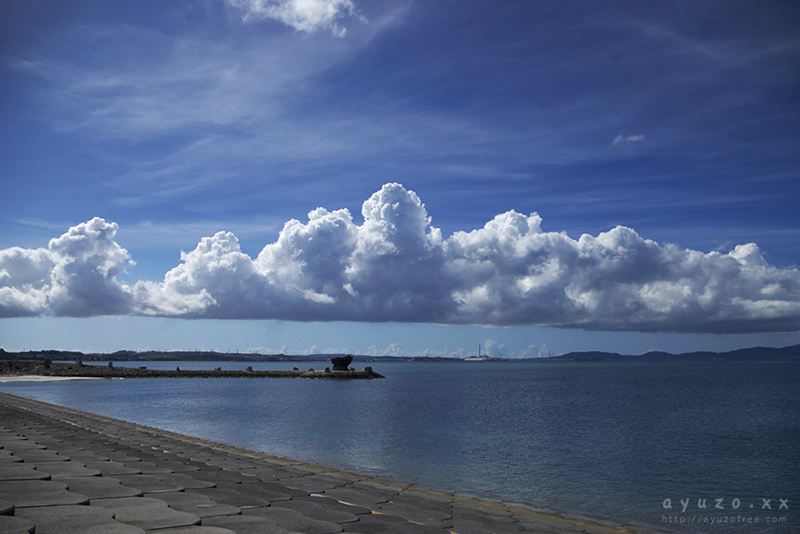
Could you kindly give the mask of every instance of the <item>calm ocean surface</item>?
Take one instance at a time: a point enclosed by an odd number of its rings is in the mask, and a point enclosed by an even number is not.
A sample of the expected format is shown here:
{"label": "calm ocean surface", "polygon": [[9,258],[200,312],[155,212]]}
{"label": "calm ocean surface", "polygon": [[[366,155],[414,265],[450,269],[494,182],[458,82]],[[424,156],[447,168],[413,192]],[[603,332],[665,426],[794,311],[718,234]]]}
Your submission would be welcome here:
{"label": "calm ocean surface", "polygon": [[[273,379],[142,379],[0,384],[1,391],[285,457],[491,499],[526,503],[642,524],[677,532],[798,533],[800,522],[800,362],[599,362],[503,362],[371,363],[387,379],[356,381]],[[149,368],[244,369],[249,363],[146,363]],[[326,367],[325,363],[267,363],[253,364],[254,368]]]}

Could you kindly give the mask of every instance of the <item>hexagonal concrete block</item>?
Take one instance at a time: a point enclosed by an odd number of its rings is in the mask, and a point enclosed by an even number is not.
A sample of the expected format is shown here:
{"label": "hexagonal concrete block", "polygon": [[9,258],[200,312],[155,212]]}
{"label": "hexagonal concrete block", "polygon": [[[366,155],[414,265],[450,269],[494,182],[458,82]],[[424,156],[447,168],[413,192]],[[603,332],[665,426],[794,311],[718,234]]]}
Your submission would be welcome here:
{"label": "hexagonal concrete block", "polygon": [[0,498],[12,502],[16,509],[29,507],[88,504],[90,499],[85,495],[68,491],[67,484],[55,481],[39,480],[28,480],[24,481],[8,481],[0,484]]}
{"label": "hexagonal concrete block", "polygon": [[31,521],[36,525],[36,534],[144,534],[144,530],[135,526],[115,521],[113,514],[110,510],[88,506],[55,506],[49,507],[28,508],[18,511],[18,516]]}
{"label": "hexagonal concrete block", "polygon": [[201,520],[199,516],[191,513],[177,511],[169,508],[165,501],[147,497],[130,497],[126,498],[99,500],[92,502],[92,506],[99,506],[111,510],[115,515],[117,521],[133,525],[148,530],[160,529],[187,526],[199,525]]}

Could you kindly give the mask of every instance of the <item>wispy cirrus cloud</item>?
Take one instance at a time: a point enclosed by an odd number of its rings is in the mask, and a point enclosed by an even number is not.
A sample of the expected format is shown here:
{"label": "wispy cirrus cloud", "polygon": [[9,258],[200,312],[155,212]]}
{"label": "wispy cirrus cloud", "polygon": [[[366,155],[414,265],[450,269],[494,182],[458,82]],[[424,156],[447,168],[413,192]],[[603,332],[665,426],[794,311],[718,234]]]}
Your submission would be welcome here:
{"label": "wispy cirrus cloud", "polygon": [[[14,66],[39,76],[46,84],[39,96],[48,120],[62,131],[76,132],[91,137],[138,141],[189,130],[205,135],[233,126],[246,128],[256,122],[267,120],[279,112],[281,99],[300,89],[302,80],[327,64],[326,54],[308,48],[306,43],[265,38],[254,41],[247,40],[218,42],[198,36],[171,35],[137,26],[84,26],[67,30],[60,37],[68,47],[93,56],[94,60],[85,64],[79,59],[65,60],[57,56],[40,57],[33,61],[14,60]],[[141,50],[142,54],[131,54],[117,61],[112,58],[123,50]]]}
{"label": "wispy cirrus cloud", "polygon": [[[103,180],[115,190],[114,205],[137,206],[157,204],[212,190],[218,183],[241,180],[243,175],[262,173],[265,166],[283,166],[288,162],[307,161],[356,145],[330,133],[341,126],[334,121],[314,128],[317,117],[299,117],[294,108],[298,94],[310,99],[315,91],[313,77],[354,52],[366,37],[346,41],[328,37],[323,47],[313,39],[285,38],[271,34],[214,40],[203,34],[170,34],[138,26],[85,25],[63,29],[58,37],[63,46],[77,52],[63,57],[55,51],[3,58],[3,65],[36,81],[30,92],[37,102],[37,117],[58,133],[80,136],[116,170]],[[144,145],[150,148],[141,154],[127,148]]]}
{"label": "wispy cirrus cloud", "polygon": [[721,69],[746,67],[755,70],[771,70],[775,66],[770,64],[772,60],[800,50],[800,40],[794,35],[769,34],[769,37],[763,36],[759,39],[736,39],[729,36],[715,38],[704,32],[701,37],[693,36],[664,24],[642,20],[629,19],[626,24],[640,31],[652,39],[668,44],[675,53],[686,54],[702,60],[707,65],[712,65]]}
{"label": "wispy cirrus cloud", "polygon": [[645,140],[645,135],[643,134],[628,135],[624,135],[621,133],[615,137],[612,143],[614,145],[625,143],[637,143]]}
{"label": "wispy cirrus cloud", "polygon": [[631,228],[617,227],[596,236],[585,234],[576,240],[563,233],[542,231],[539,214],[523,215],[513,210],[496,216],[482,228],[468,232],[459,231],[445,239],[433,225],[422,201],[414,192],[392,182],[371,196],[362,206],[363,223],[357,224],[347,209],[329,211],[321,207],[309,213],[307,224],[295,219],[286,222],[276,242],[266,245],[255,259],[242,252],[237,237],[229,231],[202,238],[194,250],[181,254],[181,264],[167,272],[162,281],[139,281],[130,285],[115,280],[130,261],[129,253],[114,240],[118,226],[98,218],[76,226],[43,249],[7,249],[0,252],[0,316],[52,314],[65,316],[134,315],[194,318],[273,319],[308,321],[411,322],[449,324],[529,325],[620,331],[733,333],[740,332],[796,331],[800,325],[800,271],[794,268],[780,269],[770,266],[755,243],[739,245],[727,253],[687,250],[642,238]]}

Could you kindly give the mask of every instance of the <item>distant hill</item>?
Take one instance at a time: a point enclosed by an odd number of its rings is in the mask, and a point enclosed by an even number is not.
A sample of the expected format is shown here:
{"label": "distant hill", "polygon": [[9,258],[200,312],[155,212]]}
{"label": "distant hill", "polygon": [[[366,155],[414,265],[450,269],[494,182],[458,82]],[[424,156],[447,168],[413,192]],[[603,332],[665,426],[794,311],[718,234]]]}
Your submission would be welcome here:
{"label": "distant hill", "polygon": [[800,358],[800,345],[781,348],[757,347],[733,350],[728,352],[720,352],[700,351],[674,354],[665,352],[655,351],[639,355],[624,355],[617,353],[593,351],[583,352],[573,352],[546,359],[550,361],[585,361],[590,360],[647,361],[717,361],[722,360],[727,361],[778,360],[795,359]]}
{"label": "distant hill", "polygon": [[[138,351],[123,350],[110,353],[84,353],[76,351],[44,350],[40,351],[8,352],[0,347],[0,360],[27,360],[42,361],[46,359],[57,361],[219,361],[267,362],[288,361],[327,361],[346,354],[323,354],[299,355],[244,353],[227,353],[212,351]],[[596,351],[572,352],[560,356],[525,360],[535,362],[560,361],[682,361],[723,361],[783,360],[800,358],[800,344],[782,348],[757,347],[741,349],[721,353],[702,351],[675,354],[654,351],[639,355],[624,355],[617,353]],[[422,357],[353,355],[354,361],[386,362],[393,361],[463,361],[459,358],[444,358]],[[492,361],[503,361],[494,357]]]}

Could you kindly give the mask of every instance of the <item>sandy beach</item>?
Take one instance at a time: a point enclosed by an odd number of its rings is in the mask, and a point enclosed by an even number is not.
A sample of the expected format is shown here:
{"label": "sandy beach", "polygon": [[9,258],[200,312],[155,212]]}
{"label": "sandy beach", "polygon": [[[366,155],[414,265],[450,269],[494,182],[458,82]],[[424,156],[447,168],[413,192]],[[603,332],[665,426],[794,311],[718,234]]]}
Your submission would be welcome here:
{"label": "sandy beach", "polygon": [[8,376],[0,375],[0,383],[13,382],[30,381],[34,382],[57,381],[80,380],[96,380],[102,378],[94,377],[65,377],[43,376],[30,375]]}

